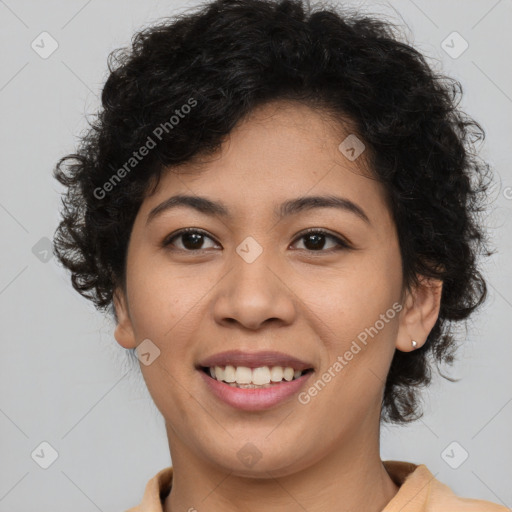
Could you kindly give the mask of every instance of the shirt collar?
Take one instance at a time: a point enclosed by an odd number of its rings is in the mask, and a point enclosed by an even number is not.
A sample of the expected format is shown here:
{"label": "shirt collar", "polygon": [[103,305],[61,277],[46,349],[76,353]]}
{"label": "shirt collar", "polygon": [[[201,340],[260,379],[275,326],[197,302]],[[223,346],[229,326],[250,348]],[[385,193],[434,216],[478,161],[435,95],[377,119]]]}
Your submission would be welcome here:
{"label": "shirt collar", "polygon": [[[397,512],[405,510],[409,512],[420,512],[424,510],[428,499],[430,484],[435,478],[425,465],[418,465],[408,462],[396,461],[383,461],[384,467],[396,485],[400,487],[399,491],[387,505],[382,512]],[[148,482],[140,505],[125,512],[163,512],[163,502],[171,490],[173,474],[173,467],[169,466],[161,470],[152,478]]]}

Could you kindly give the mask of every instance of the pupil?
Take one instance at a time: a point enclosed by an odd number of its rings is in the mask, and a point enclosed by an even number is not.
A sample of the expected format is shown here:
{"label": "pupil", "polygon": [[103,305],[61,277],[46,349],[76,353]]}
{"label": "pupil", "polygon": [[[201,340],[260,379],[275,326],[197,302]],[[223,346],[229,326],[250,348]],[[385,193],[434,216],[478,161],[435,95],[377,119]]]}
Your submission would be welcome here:
{"label": "pupil", "polygon": [[[194,250],[195,249],[199,249],[202,244],[202,239],[203,235],[199,234],[189,233],[185,233],[183,236],[183,244],[186,248]],[[193,241],[191,245],[191,247],[187,247],[187,240],[189,240],[192,239]]]}
{"label": "pupil", "polygon": [[[312,246],[313,249],[323,248],[324,243],[319,243],[319,239],[323,239],[324,237],[324,235],[315,234],[311,234],[306,236],[306,240],[309,239],[313,239],[317,241],[312,244],[313,248]],[[310,248],[307,243],[305,243],[306,248]]]}

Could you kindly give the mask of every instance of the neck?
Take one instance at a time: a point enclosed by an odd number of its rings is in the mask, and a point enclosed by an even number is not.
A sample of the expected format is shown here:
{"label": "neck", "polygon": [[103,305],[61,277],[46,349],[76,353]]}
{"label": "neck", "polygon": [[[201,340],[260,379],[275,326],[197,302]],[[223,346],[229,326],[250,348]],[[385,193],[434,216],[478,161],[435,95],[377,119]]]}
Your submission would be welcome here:
{"label": "neck", "polygon": [[284,512],[303,510],[310,512],[319,512],[327,510],[381,512],[398,491],[398,487],[391,479],[383,465],[379,453],[379,437],[377,429],[373,444],[368,442],[368,436],[358,435],[344,437],[351,442],[339,443],[340,448],[329,452],[315,463],[304,466],[301,470],[274,478],[269,472],[263,477],[254,478],[236,475],[232,472],[199,459],[173,436],[170,440],[173,465],[173,479],[172,490],[164,504],[164,512],[175,512],[181,510],[209,510],[213,512],[236,512],[240,510],[255,512],[277,509]]}

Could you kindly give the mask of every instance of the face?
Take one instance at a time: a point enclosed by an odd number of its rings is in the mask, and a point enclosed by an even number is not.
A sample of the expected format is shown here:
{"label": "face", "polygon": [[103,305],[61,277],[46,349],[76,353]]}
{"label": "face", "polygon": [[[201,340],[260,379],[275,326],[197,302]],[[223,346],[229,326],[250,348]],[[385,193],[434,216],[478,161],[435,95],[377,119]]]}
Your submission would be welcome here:
{"label": "face", "polygon": [[[234,129],[218,154],[193,166],[185,164],[166,173],[153,194],[145,198],[135,220],[128,247],[126,294],[119,292],[115,301],[118,322],[114,336],[124,348],[133,348],[144,342],[147,363],[140,367],[155,404],[165,418],[173,460],[187,456],[220,469],[242,475],[287,475],[347,450],[376,445],[384,382],[395,350],[411,351],[411,338],[423,343],[437,319],[440,290],[404,294],[397,232],[380,183],[364,175],[364,153],[352,162],[337,147],[350,134],[305,105],[279,102],[260,107]],[[268,373],[283,381],[252,390],[214,380],[200,367],[234,366],[235,378],[268,381]],[[169,199],[179,194],[204,199],[224,206],[214,213]],[[306,201],[311,197],[343,199],[334,207]],[[288,369],[281,377],[275,367],[292,367],[298,378],[287,382]],[[234,372],[230,368],[219,377],[232,380]]]}

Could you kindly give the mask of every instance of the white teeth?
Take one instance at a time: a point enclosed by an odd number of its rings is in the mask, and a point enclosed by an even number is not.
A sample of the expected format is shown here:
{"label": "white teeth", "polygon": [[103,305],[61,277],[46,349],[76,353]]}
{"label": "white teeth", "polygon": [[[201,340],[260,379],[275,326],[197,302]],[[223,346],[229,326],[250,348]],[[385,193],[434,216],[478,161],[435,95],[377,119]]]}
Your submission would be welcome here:
{"label": "white teeth", "polygon": [[224,378],[224,370],[221,368],[223,367],[215,366],[215,376],[217,380],[223,380]]}
{"label": "white teeth", "polygon": [[258,385],[269,384],[270,382],[270,372],[269,368],[265,366],[265,367],[254,368],[252,371],[252,383]]}
{"label": "white teeth", "polygon": [[225,367],[224,374],[224,378],[223,380],[228,383],[234,383],[236,379],[235,378],[235,372],[236,370],[234,366],[229,365]]}
{"label": "white teeth", "polygon": [[239,366],[240,367],[236,367],[235,376],[235,382],[239,384],[250,384],[252,380],[252,371],[251,369],[247,367]]}
{"label": "white teeth", "polygon": [[284,378],[286,381],[290,381],[293,380],[294,375],[294,371],[293,368],[289,367],[286,367],[283,374]]}
{"label": "white teeth", "polygon": [[274,366],[273,368],[272,366],[270,373],[271,381],[274,382],[281,382],[283,378],[283,369],[282,367]]}
{"label": "white teeth", "polygon": [[209,372],[212,377],[219,381],[223,381],[234,387],[254,388],[255,387],[268,387],[274,383],[280,383],[283,379],[288,382],[298,378],[304,373],[300,370],[295,370],[291,367],[285,367],[275,366],[271,367],[265,366],[251,369],[249,367],[228,365],[225,367],[217,366],[209,368]]}

